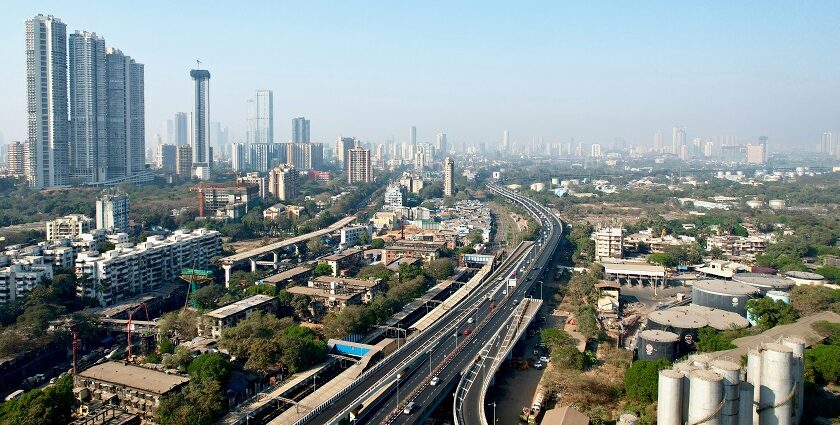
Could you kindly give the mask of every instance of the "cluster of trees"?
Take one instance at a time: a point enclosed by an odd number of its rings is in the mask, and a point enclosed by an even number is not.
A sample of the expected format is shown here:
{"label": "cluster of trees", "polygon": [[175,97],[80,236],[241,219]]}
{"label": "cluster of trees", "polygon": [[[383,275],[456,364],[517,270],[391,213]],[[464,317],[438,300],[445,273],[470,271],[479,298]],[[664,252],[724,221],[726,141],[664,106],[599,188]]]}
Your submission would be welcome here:
{"label": "cluster of trees", "polygon": [[598,338],[600,334],[600,327],[597,320],[595,306],[599,297],[599,290],[595,287],[601,275],[601,268],[599,263],[593,263],[586,272],[573,275],[569,281],[567,287],[566,294],[572,306],[576,306],[575,317],[577,321],[577,330],[585,337],[589,340]]}
{"label": "cluster of trees", "polygon": [[668,246],[664,248],[662,253],[656,253],[652,254],[647,257],[647,262],[665,267],[672,268],[682,264],[699,264],[703,262],[703,253],[698,245],[686,246],[681,245],[677,246]]}
{"label": "cluster of trees", "polygon": [[57,380],[55,384],[48,386],[43,389],[37,389],[27,392],[19,398],[0,404],[0,425],[17,425],[21,424],[50,425],[66,424],[72,421],[72,413],[74,402],[72,376],[63,376]]}
{"label": "cluster of trees", "polygon": [[541,331],[540,336],[541,340],[550,351],[552,363],[557,367],[565,369],[581,371],[586,366],[586,356],[576,348],[575,343],[571,336],[563,330],[555,328],[546,328]]}
{"label": "cluster of trees", "polygon": [[233,367],[226,357],[218,353],[207,353],[190,360],[187,371],[191,379],[187,387],[181,391],[163,398],[156,414],[157,421],[162,425],[186,425],[190,424],[207,425],[215,423],[216,419],[227,411],[227,400],[224,389]]}
{"label": "cluster of trees", "polygon": [[767,329],[780,325],[789,324],[795,322],[799,317],[798,312],[789,304],[781,300],[774,300],[768,296],[762,298],[749,300],[746,305],[747,313],[756,321],[758,326]]}
{"label": "cluster of trees", "polygon": [[573,254],[572,259],[575,264],[585,264],[594,260],[595,256],[595,244],[591,237],[591,235],[594,230],[593,226],[587,223],[576,223],[569,234],[566,238],[571,246]]}
{"label": "cluster of trees", "polygon": [[822,385],[830,383],[833,384],[840,384],[840,357],[840,324],[821,321],[812,325],[816,331],[823,335],[827,335],[826,343],[817,345],[810,349],[806,350],[805,357],[805,372],[806,378],[809,382]]}
{"label": "cluster of trees", "polygon": [[295,324],[291,318],[278,318],[273,315],[256,313],[231,328],[224,329],[219,344],[237,358],[243,360],[245,369],[266,374],[273,371],[283,369],[293,373],[298,372],[322,361],[326,355],[327,345],[312,329]]}
{"label": "cluster of trees", "polygon": [[654,423],[656,416],[655,403],[658,397],[658,375],[660,370],[669,368],[672,364],[665,358],[653,361],[645,360],[638,360],[632,363],[631,367],[627,370],[624,376],[624,381],[627,406],[638,413],[642,421],[648,423]]}

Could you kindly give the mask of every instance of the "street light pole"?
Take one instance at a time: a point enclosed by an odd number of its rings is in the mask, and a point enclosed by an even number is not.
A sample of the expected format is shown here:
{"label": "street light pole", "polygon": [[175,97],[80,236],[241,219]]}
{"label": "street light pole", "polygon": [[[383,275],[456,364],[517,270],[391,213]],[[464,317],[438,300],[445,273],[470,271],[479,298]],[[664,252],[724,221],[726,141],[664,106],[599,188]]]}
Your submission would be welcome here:
{"label": "street light pole", "polygon": [[432,351],[431,348],[428,352],[429,356],[429,375],[431,378],[432,372]]}

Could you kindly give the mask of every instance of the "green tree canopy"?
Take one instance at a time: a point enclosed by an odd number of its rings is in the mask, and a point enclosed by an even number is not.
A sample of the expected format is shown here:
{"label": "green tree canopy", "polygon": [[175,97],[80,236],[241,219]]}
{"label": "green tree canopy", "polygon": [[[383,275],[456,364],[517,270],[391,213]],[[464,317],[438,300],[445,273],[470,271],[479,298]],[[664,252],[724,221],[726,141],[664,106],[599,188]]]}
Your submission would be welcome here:
{"label": "green tree canopy", "polygon": [[326,263],[318,263],[313,270],[313,275],[316,277],[321,276],[332,275],[334,271],[330,265]]}
{"label": "green tree canopy", "polygon": [[625,374],[625,385],[627,397],[629,401],[642,405],[650,404],[656,401],[658,396],[658,375],[659,371],[670,367],[671,363],[665,359],[659,359],[654,361],[642,360],[638,360],[634,362]]}
{"label": "green tree canopy", "polygon": [[194,358],[187,368],[187,370],[191,378],[199,381],[206,380],[213,380],[223,384],[226,381],[232,369],[232,366],[225,356],[219,353],[206,353]]}
{"label": "green tree canopy", "polygon": [[768,328],[776,326],[795,322],[800,317],[795,309],[783,301],[779,300],[774,300],[768,297],[764,298],[749,300],[746,307],[748,312],[756,321],[760,325]]}

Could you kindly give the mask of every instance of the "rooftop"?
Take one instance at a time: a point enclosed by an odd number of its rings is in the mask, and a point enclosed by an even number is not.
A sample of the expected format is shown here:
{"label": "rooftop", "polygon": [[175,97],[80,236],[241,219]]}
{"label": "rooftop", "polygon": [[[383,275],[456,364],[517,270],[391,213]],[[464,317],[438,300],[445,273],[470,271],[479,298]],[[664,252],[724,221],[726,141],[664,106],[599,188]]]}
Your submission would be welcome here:
{"label": "rooftop", "polygon": [[698,280],[693,282],[693,287],[703,291],[726,295],[749,295],[754,294],[759,291],[756,287],[747,284],[734,281],[728,281],[716,279],[709,279],[705,280]]}
{"label": "rooftop", "polygon": [[823,280],[824,276],[816,273],[801,271],[790,271],[785,273],[787,277],[799,279],[816,280]]}
{"label": "rooftop", "polygon": [[80,372],[78,375],[84,378],[94,379],[128,387],[143,391],[162,395],[180,386],[189,382],[190,378],[165,373],[154,370],[132,365],[128,365],[121,362],[112,361],[96,365]]}
{"label": "rooftop", "polygon": [[339,261],[348,257],[361,253],[363,250],[359,248],[352,248],[322,258],[321,260],[326,261]]}
{"label": "rooftop", "polygon": [[747,319],[736,313],[719,309],[696,305],[689,305],[685,306],[675,307],[669,310],[683,312],[689,316],[696,316],[704,318],[708,323],[709,326],[718,330],[728,330],[732,328],[745,328],[749,326]]}
{"label": "rooftop", "polygon": [[654,311],[648,315],[648,320],[659,324],[682,329],[698,329],[708,325],[708,320],[701,316],[690,315],[685,312],[684,311],[668,310]]}
{"label": "rooftop", "polygon": [[222,319],[249,309],[259,306],[276,299],[275,297],[267,295],[259,294],[216,309],[205,314],[207,316]]}
{"label": "rooftop", "polygon": [[300,286],[294,286],[286,289],[291,294],[305,295],[323,298],[333,298],[339,300],[349,300],[359,295],[362,291],[352,291],[348,293],[331,294],[329,289]]}
{"label": "rooftop", "polygon": [[732,279],[735,281],[748,284],[754,286],[765,288],[780,289],[787,289],[795,285],[795,282],[783,276],[773,275],[758,273],[737,273],[732,275]]}
{"label": "rooftop", "polygon": [[320,276],[313,279],[311,281],[330,284],[328,283],[336,282],[337,284],[370,288],[377,286],[381,282],[378,280],[356,279],[352,278],[326,276]]}

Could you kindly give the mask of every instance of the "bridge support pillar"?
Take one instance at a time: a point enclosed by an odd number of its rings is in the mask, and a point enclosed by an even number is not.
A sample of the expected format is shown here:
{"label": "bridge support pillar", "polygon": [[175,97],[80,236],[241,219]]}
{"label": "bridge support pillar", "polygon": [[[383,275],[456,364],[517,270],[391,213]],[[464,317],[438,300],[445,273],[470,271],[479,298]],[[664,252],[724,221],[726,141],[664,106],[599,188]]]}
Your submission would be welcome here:
{"label": "bridge support pillar", "polygon": [[279,255],[277,251],[273,251],[272,253],[273,257],[273,267],[275,270],[278,269],[279,265]]}
{"label": "bridge support pillar", "polygon": [[250,263],[250,269],[252,273],[257,271],[257,264],[255,259],[249,259]]}
{"label": "bridge support pillar", "polygon": [[229,289],[230,283],[232,265],[228,264],[222,264],[222,268],[224,272],[224,279],[225,287]]}

